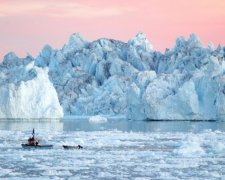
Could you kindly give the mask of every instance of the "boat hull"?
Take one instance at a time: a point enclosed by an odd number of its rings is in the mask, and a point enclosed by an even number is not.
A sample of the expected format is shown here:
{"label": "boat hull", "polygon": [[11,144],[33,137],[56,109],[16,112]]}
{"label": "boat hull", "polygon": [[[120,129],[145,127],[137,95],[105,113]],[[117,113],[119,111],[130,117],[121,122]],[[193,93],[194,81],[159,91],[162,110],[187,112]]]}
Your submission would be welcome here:
{"label": "boat hull", "polygon": [[21,144],[21,146],[25,149],[50,149],[54,146],[52,145],[35,145]]}

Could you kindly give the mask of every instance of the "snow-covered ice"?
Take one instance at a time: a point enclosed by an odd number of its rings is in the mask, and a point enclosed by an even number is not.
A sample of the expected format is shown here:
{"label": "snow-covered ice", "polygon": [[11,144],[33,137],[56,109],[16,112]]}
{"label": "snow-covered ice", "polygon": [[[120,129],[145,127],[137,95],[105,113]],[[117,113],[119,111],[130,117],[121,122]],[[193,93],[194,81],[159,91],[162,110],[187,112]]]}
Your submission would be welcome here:
{"label": "snow-covered ice", "polygon": [[[178,38],[173,48],[166,49],[165,53],[154,51],[153,47],[146,37],[144,33],[139,33],[134,37],[130,39],[127,43],[115,40],[103,38],[90,42],[81,37],[79,33],[71,34],[69,41],[60,49],[55,49],[46,44],[38,56],[34,58],[29,55],[26,58],[20,59],[13,53],[6,55],[3,61],[0,65],[1,101],[0,117],[9,117],[26,116],[37,118],[41,114],[52,115],[58,117],[62,116],[61,107],[65,116],[87,116],[104,115],[111,116],[118,115],[122,116],[126,115],[128,119],[141,120],[147,119],[180,120],[223,120],[225,117],[225,48],[221,46],[214,48],[211,43],[207,48],[202,44],[200,40],[194,33],[186,40],[182,37]],[[8,104],[3,101],[12,90],[16,92],[11,95],[14,100],[20,102],[22,107],[26,106],[27,101],[22,101],[19,92],[23,94],[27,94],[28,89],[21,88],[25,82],[35,82],[37,88],[42,86],[42,81],[34,81],[36,76],[33,69],[38,69],[38,76],[45,76],[46,86],[43,87],[51,102],[42,107],[38,105],[36,109],[37,113],[33,115],[30,110],[26,114],[19,112],[12,112],[13,116],[5,110],[8,109],[15,111],[14,104]],[[45,93],[32,92],[30,87],[29,92],[34,95],[33,102],[46,98]],[[41,69],[48,69],[48,75],[46,75],[46,70],[41,71]],[[47,79],[51,80],[51,86]],[[31,67],[32,62],[35,67]],[[20,109],[17,111],[25,111]]]}

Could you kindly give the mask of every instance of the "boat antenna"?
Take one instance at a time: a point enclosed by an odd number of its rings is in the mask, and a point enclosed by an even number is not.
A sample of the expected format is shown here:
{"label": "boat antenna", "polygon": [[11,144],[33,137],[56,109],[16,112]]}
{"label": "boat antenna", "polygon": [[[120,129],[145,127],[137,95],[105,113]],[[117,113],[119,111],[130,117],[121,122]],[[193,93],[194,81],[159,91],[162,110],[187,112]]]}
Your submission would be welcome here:
{"label": "boat antenna", "polygon": [[35,132],[33,127],[32,135],[34,136]]}

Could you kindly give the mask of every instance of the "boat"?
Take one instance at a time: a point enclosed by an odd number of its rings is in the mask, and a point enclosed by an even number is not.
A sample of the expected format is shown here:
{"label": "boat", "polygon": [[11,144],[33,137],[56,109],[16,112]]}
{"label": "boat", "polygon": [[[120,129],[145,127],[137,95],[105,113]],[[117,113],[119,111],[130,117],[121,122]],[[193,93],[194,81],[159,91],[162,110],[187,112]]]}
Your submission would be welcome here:
{"label": "boat", "polygon": [[43,144],[44,145],[40,144],[40,140],[35,138],[35,133],[33,128],[32,135],[32,136],[27,139],[28,143],[22,144],[21,145],[23,148],[28,149],[34,149],[32,148],[39,149],[49,149],[53,147],[53,145]]}
{"label": "boat", "polygon": [[81,149],[84,148],[80,145],[74,146],[67,145],[63,145],[63,148],[66,149]]}
{"label": "boat", "polygon": [[34,149],[32,148],[39,149],[50,149],[54,146],[52,145],[33,145],[25,144],[21,144],[22,147],[26,149]]}

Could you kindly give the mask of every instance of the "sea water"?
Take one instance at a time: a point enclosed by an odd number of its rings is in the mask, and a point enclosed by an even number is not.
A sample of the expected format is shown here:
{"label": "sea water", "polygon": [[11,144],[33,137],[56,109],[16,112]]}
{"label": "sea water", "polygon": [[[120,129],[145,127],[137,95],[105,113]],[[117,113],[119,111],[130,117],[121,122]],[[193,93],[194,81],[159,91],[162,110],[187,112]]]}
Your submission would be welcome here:
{"label": "sea water", "polygon": [[[109,119],[103,122],[95,123],[84,118],[82,119],[69,119],[58,121],[53,121],[37,120],[33,121],[25,120],[0,120],[0,178],[13,179],[118,179],[205,179],[225,179],[225,122],[207,121],[199,121],[195,122],[191,121],[130,121],[123,119]],[[25,142],[32,132],[35,127],[36,136],[40,138],[43,144],[54,144],[53,149],[34,149],[32,150],[22,149],[21,143]],[[84,149],[64,150],[62,145],[78,145],[82,145]]]}

